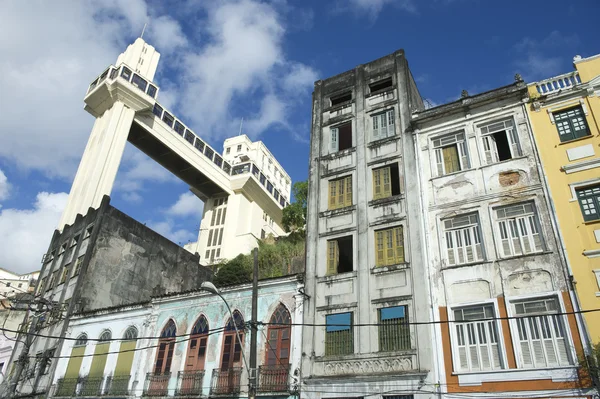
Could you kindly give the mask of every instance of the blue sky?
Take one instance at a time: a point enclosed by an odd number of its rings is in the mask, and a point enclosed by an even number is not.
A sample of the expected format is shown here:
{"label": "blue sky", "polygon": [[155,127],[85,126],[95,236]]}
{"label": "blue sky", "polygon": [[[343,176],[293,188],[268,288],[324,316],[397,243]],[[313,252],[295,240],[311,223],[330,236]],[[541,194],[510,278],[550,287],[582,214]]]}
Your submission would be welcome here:
{"label": "blue sky", "polygon": [[[573,55],[591,56],[600,52],[599,1],[544,1],[510,2],[475,0],[303,0],[228,0],[164,2],[139,0],[69,1],[7,1],[0,3],[0,179],[0,267],[22,272],[36,269],[55,228],[94,119],[83,110],[83,96],[88,84],[138,36],[145,22],[149,22],[144,38],[162,53],[156,80],[161,89],[159,100],[215,147],[221,149],[223,139],[238,133],[240,118],[244,118],[244,134],[264,141],[295,182],[307,178],[312,86],[315,80],[326,78],[403,48],[422,96],[433,105],[455,100],[463,89],[473,94],[511,83],[517,71],[529,82],[571,71]],[[187,187],[135,149],[127,147],[113,191],[113,205],[179,243],[195,240],[203,205],[189,193]]]}

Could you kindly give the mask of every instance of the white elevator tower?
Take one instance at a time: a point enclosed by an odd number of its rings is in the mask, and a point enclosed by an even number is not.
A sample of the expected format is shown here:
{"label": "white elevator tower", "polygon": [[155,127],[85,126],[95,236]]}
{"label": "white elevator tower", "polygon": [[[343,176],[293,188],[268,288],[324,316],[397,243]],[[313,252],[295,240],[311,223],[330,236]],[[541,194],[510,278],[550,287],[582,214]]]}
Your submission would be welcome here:
{"label": "white elevator tower", "polygon": [[85,109],[96,119],[77,172],[58,229],[72,223],[78,214],[86,214],[89,208],[98,208],[104,196],[110,196],[127,140],[190,186],[190,190],[206,204],[197,242],[185,246],[187,250],[200,253],[202,264],[210,264],[222,259],[230,259],[241,253],[247,253],[257,245],[257,240],[270,234],[276,236],[284,234],[281,224],[282,210],[289,202],[291,181],[289,176],[267,149],[262,142],[253,142],[244,135],[227,139],[224,144],[226,155],[221,155],[193,132],[180,120],[157,102],[158,87],[153,81],[160,55],[153,46],[139,38],[117,57],[116,65],[111,65],[91,83],[84,99]]}

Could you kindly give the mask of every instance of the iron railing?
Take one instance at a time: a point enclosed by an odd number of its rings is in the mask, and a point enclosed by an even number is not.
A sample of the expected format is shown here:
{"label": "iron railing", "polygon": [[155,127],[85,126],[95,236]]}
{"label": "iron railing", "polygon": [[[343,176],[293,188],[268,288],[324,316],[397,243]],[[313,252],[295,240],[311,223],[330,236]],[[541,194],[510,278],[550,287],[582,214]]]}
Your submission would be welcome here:
{"label": "iron railing", "polygon": [[200,396],[202,392],[203,380],[205,372],[203,371],[178,371],[178,380],[177,387],[176,396]]}
{"label": "iron railing", "polygon": [[346,329],[348,330],[330,331],[326,332],[325,343],[325,355],[328,356],[346,355],[353,354],[354,350],[353,343],[353,333],[352,329]]}
{"label": "iron railing", "polygon": [[168,391],[168,387],[169,381],[171,377],[171,373],[170,372],[166,373],[147,373],[146,378],[145,384],[143,392],[143,396],[167,396]]}
{"label": "iron railing", "polygon": [[233,394],[238,394],[240,391],[242,368],[231,368],[227,370],[214,369],[212,375],[210,394],[212,395]]}
{"label": "iron railing", "polygon": [[58,397],[70,397],[75,396],[77,387],[80,378],[61,378],[57,380],[57,386],[55,396]]}
{"label": "iron railing", "polygon": [[79,391],[78,396],[97,396],[101,395],[102,391],[101,391],[104,379],[103,377],[91,377],[88,376],[81,378],[81,386]]}
{"label": "iron railing", "polygon": [[381,320],[379,328],[379,345],[380,351],[393,351],[410,350],[412,346],[411,344],[410,327],[407,319],[403,321],[399,321],[399,319],[390,319],[386,320]]}
{"label": "iron railing", "polygon": [[284,365],[278,364],[280,365],[265,365],[259,366],[259,374],[257,392],[284,392],[289,391],[289,376],[290,364]]}
{"label": "iron railing", "polygon": [[129,386],[130,375],[115,375],[107,377],[107,380],[104,392],[105,392],[105,395],[112,396],[125,396],[129,395],[128,384]]}

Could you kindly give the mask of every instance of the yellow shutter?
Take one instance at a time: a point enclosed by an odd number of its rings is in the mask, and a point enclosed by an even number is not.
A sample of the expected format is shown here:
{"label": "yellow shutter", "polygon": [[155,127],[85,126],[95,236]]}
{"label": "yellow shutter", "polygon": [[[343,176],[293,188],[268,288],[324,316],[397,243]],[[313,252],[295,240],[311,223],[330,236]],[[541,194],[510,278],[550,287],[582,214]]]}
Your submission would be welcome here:
{"label": "yellow shutter", "polygon": [[91,377],[102,377],[104,373],[104,370],[108,354],[110,343],[101,343],[97,344],[95,350],[90,368],[89,375]]}
{"label": "yellow shutter", "polygon": [[395,246],[396,262],[394,263],[404,263],[405,259],[404,249],[403,228],[402,226],[401,226],[394,229]]}
{"label": "yellow shutter", "polygon": [[381,169],[382,177],[382,189],[381,198],[386,198],[391,196],[391,170],[390,166],[385,168]]}
{"label": "yellow shutter", "polygon": [[74,347],[71,352],[71,356],[68,363],[64,378],[75,378],[79,377],[79,373],[83,358],[82,355],[84,355],[85,350],[85,346],[78,347]]}
{"label": "yellow shutter", "polygon": [[448,147],[443,148],[442,153],[443,151],[443,158],[445,169],[446,174],[459,171],[460,169],[460,165],[458,155],[458,151],[456,145],[453,145]]}
{"label": "yellow shutter", "polygon": [[381,266],[385,265],[384,236],[383,231],[376,231],[375,234],[376,259],[376,266]]}
{"label": "yellow shutter", "polygon": [[333,210],[331,209],[336,209],[336,202],[337,198],[336,193],[337,185],[337,181],[333,180],[335,181],[329,181],[329,208],[327,209]]}
{"label": "yellow shutter", "polygon": [[381,198],[381,169],[377,169],[379,170],[373,170],[373,199],[377,199]]}
{"label": "yellow shutter", "polygon": [[344,206],[351,206],[352,204],[352,178],[353,177],[349,176],[345,179],[345,189],[346,189],[345,193],[345,197]]}
{"label": "yellow shutter", "polygon": [[394,240],[393,233],[393,229],[389,229],[384,231],[385,240],[386,258],[386,265],[389,265],[394,264],[395,256]]}
{"label": "yellow shutter", "polygon": [[135,353],[134,350],[136,347],[136,341],[125,341],[121,343],[117,360],[114,373],[115,376],[123,376],[130,375],[133,358]]}
{"label": "yellow shutter", "polygon": [[339,208],[344,207],[344,201],[345,195],[344,197],[346,187],[345,182],[345,178],[344,178],[337,180],[338,186],[337,193],[338,195],[336,203],[336,208]]}
{"label": "yellow shutter", "polygon": [[339,259],[339,253],[338,244],[336,240],[327,241],[328,245],[328,253],[327,270],[326,274],[328,275],[337,274],[337,270]]}

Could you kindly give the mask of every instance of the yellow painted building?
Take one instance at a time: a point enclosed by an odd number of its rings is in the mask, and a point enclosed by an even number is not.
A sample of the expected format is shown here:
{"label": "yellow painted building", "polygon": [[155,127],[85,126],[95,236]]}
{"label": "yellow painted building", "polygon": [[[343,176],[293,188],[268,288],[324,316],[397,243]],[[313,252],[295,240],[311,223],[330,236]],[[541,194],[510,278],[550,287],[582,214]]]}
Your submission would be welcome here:
{"label": "yellow painted building", "polygon": [[[582,310],[600,309],[600,54],[588,58],[574,57],[575,71],[528,85],[530,101],[528,112],[539,154],[556,214],[561,238],[574,279],[574,284]],[[591,312],[583,314],[592,343],[600,343],[600,312]]]}

